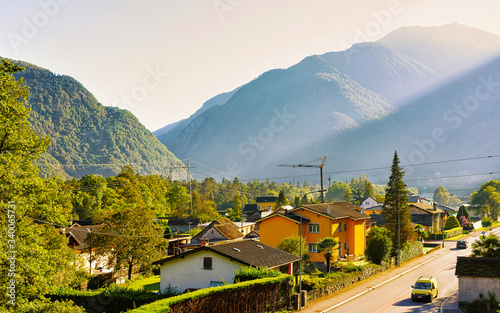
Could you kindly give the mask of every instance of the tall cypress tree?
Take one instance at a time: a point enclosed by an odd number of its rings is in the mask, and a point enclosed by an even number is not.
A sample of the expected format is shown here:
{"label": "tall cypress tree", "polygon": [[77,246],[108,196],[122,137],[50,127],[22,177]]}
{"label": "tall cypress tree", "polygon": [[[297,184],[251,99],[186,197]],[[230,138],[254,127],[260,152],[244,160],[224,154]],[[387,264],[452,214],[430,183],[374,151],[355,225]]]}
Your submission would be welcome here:
{"label": "tall cypress tree", "polygon": [[393,237],[393,248],[397,249],[401,248],[413,237],[414,233],[411,224],[411,216],[407,200],[408,193],[406,189],[406,185],[403,180],[404,172],[399,165],[400,162],[396,151],[395,151],[390,175],[384,203],[382,207],[382,213],[384,216],[384,226],[389,229]]}

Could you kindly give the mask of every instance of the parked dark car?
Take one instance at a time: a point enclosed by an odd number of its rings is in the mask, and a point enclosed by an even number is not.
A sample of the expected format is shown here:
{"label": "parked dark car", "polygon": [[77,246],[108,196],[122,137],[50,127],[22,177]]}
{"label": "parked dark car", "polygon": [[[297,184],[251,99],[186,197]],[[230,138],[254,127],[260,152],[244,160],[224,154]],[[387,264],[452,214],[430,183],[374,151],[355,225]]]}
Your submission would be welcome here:
{"label": "parked dark car", "polygon": [[466,249],[467,247],[467,241],[463,240],[458,240],[456,246],[457,249]]}

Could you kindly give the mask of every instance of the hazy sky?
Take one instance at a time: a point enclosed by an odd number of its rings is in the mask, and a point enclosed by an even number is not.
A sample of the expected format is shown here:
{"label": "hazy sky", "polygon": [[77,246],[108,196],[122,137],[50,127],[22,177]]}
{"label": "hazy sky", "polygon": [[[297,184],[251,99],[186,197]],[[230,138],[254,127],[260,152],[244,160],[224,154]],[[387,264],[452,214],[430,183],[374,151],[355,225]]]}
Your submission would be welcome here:
{"label": "hazy sky", "polygon": [[195,112],[208,99],[222,92],[229,91],[251,80],[267,70],[291,66],[309,55],[342,50],[359,41],[374,41],[402,26],[431,26],[456,22],[488,31],[500,35],[500,2],[496,0],[359,0],[351,1],[329,0],[302,1],[296,0],[193,0],[186,1],[159,0],[22,0],[18,1],[3,1],[0,13],[0,56],[30,62],[59,74],[69,75],[81,82],[104,105],[112,105],[131,110],[146,127],[152,131],[184,118]]}

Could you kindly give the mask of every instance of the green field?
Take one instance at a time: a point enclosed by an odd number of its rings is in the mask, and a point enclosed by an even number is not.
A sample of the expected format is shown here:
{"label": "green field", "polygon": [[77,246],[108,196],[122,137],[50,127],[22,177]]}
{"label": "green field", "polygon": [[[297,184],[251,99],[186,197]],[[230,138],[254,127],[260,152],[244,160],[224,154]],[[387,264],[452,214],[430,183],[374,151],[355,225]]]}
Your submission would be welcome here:
{"label": "green field", "polygon": [[160,275],[155,275],[157,276],[153,276],[146,278],[142,278],[133,280],[128,283],[128,286],[130,289],[137,290],[143,289],[147,291],[158,292],[160,291]]}

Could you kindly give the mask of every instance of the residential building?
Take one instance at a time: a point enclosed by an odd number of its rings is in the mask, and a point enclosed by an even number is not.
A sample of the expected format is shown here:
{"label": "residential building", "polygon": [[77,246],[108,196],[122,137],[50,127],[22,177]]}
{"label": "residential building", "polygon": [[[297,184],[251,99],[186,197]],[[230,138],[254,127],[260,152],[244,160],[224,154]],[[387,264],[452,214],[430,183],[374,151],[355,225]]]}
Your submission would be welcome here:
{"label": "residential building", "polygon": [[382,212],[382,204],[380,204],[364,209],[364,211],[363,213],[369,216],[379,214],[383,213]]}
{"label": "residential building", "polygon": [[161,274],[160,289],[165,290],[168,286],[173,287],[182,292],[188,289],[191,290],[199,289],[222,285],[226,283],[233,283],[235,272],[239,270],[243,266],[262,267],[266,267],[270,269],[278,269],[283,266],[287,266],[289,274],[293,272],[292,263],[298,261],[299,257],[259,242],[252,240],[239,240],[235,241],[222,242],[211,245],[205,245],[185,253],[175,256],[157,261],[153,263],[160,265]]}
{"label": "residential building", "polygon": [[437,206],[434,207],[425,203],[410,203],[409,208],[411,216],[411,223],[418,224],[422,225],[427,232],[433,232],[441,230],[447,217],[449,216],[447,211],[444,211],[437,208]]}
{"label": "residential building", "polygon": [[480,294],[483,294],[485,298],[488,298],[489,291],[490,292],[494,293],[498,299],[500,295],[500,259],[496,258],[492,258],[478,257],[474,258],[468,257],[457,257],[457,263],[455,273],[459,281],[459,286],[458,290],[459,294],[459,302],[462,301],[472,302],[473,300],[478,299]]}
{"label": "residential building", "polygon": [[[96,270],[96,268],[111,268],[115,266],[110,261],[109,256],[98,256],[94,252],[90,252],[95,250],[92,246],[92,232],[97,231],[100,225],[91,225],[81,226],[76,223],[71,226],[61,230],[68,237],[68,247],[73,249],[78,258],[82,260],[86,271],[93,274],[99,274]],[[92,253],[92,262],[90,262],[91,253]]]}
{"label": "residential building", "polygon": [[283,210],[279,210],[257,222],[260,226],[260,240],[264,243],[276,247],[281,240],[292,235],[298,236],[301,233],[306,239],[310,259],[316,266],[321,267],[324,262],[324,253],[318,252],[318,244],[325,237],[334,237],[338,242],[336,257],[344,257],[348,255],[357,256],[363,255],[366,247],[366,223],[369,217],[361,212],[361,208],[345,201],[333,202],[334,203],[306,205],[294,209],[290,211]]}
{"label": "residential building", "polygon": [[267,196],[263,197],[258,197],[256,198],[257,208],[261,211],[272,211],[274,210],[276,205],[277,197],[273,196]]}
{"label": "residential building", "polygon": [[[241,221],[243,222],[232,222],[244,236],[250,233],[255,230],[255,223],[253,222],[247,222]],[[206,222],[208,223],[200,224],[199,227],[202,231],[203,230],[211,224],[213,222]]]}
{"label": "residential building", "polygon": [[173,234],[180,233],[178,234],[189,233],[190,229],[197,228],[201,223],[201,222],[199,218],[172,218],[169,217],[165,218],[160,218],[162,219],[166,219],[168,220],[168,224],[167,224],[170,228]]}
{"label": "residential building", "polygon": [[214,221],[210,223],[199,233],[191,239],[191,246],[198,246],[202,244],[202,242],[216,243],[216,242],[232,240],[236,239],[240,239],[245,236],[240,230],[237,225],[227,218]]}
{"label": "residential building", "polygon": [[363,200],[359,206],[364,209],[367,210],[369,208],[371,208],[379,205],[379,203],[377,201],[370,197],[369,197],[364,200]]}

